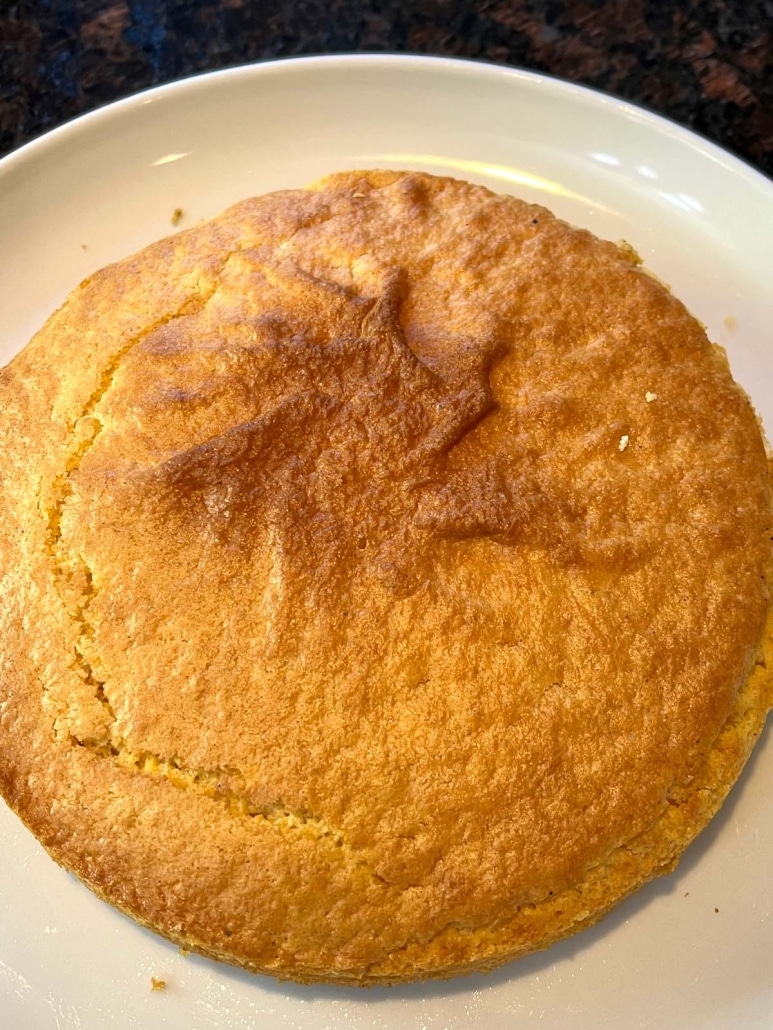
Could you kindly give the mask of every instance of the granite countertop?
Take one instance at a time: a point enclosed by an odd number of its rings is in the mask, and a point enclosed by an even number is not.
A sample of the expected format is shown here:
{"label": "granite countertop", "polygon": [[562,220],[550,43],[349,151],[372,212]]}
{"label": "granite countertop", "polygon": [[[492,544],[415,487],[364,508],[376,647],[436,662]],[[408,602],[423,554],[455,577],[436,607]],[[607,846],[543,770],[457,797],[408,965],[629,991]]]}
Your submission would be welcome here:
{"label": "granite countertop", "polygon": [[698,131],[773,176],[773,0],[684,0],[679,5],[653,0],[322,0],[4,0],[0,4],[0,156],[71,117],[145,88],[198,72],[269,58],[329,52],[406,52],[475,58],[537,70],[595,87],[641,104]]}

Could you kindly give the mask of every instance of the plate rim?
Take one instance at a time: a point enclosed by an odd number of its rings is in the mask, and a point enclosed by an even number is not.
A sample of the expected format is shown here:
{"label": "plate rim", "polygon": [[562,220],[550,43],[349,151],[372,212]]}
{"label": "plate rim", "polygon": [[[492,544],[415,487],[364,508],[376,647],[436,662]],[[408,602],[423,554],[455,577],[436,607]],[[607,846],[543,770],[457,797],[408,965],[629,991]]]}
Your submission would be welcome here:
{"label": "plate rim", "polygon": [[302,73],[313,68],[334,70],[347,65],[354,68],[404,66],[417,71],[428,71],[433,68],[442,72],[485,77],[551,93],[559,100],[601,107],[618,116],[634,120],[656,134],[684,146],[766,193],[773,204],[773,179],[747,161],[691,128],[636,102],[618,97],[599,88],[522,67],[475,59],[406,53],[350,53],[349,52],[272,58],[196,73],[136,91],[69,119],[22,144],[0,159],[0,178],[72,135],[76,135],[104,121],[133,111],[139,107],[187,92],[208,88],[212,85],[245,78]]}

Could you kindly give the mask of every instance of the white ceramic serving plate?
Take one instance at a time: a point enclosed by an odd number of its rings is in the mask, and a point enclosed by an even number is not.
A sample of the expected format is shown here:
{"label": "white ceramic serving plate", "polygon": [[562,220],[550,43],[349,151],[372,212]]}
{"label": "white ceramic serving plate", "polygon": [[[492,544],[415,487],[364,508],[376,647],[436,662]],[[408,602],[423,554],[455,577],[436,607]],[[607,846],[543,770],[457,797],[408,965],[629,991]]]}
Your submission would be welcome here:
{"label": "white ceramic serving plate", "polygon": [[[475,64],[412,57],[350,56],[271,63],[204,76],[133,97],[58,129],[0,162],[0,361],[9,360],[83,276],[169,232],[172,212],[181,207],[183,229],[248,195],[307,183],[333,170],[372,166],[418,168],[465,178],[542,202],[560,215],[607,238],[628,240],[727,348],[736,377],[750,392],[768,428],[773,427],[773,286],[773,184],[719,149],[688,132],[623,102],[529,73]],[[768,731],[722,813],[685,857],[678,872],[641,891],[593,930],[487,977],[366,992],[281,985],[194,957],[189,958],[111,909],[55,865],[0,802],[0,1026],[5,1030],[324,1030],[441,1030],[678,1028],[682,1030],[770,1030],[773,1021],[773,739]],[[151,993],[150,976],[166,979],[167,991]]]}

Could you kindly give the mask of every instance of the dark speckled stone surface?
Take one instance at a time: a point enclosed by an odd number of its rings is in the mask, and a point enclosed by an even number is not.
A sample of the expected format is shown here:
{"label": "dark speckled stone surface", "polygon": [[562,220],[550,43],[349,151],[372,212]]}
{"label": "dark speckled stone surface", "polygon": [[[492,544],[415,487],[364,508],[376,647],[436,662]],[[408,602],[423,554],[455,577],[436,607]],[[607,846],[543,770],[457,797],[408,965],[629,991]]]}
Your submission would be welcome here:
{"label": "dark speckled stone surface", "polygon": [[72,117],[139,90],[195,73],[268,58],[329,52],[386,51],[461,56],[538,70],[600,89],[648,107],[702,133],[773,177],[773,0],[554,0],[408,0],[370,0],[65,0],[0,0],[0,155]]}

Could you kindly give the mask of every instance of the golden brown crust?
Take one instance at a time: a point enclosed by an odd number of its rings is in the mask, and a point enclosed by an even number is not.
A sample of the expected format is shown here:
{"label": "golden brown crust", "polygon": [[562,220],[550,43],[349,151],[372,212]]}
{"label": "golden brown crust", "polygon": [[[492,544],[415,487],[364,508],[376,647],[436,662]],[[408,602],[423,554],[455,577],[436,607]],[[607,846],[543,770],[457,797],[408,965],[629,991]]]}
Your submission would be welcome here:
{"label": "golden brown crust", "polygon": [[771,492],[765,451],[752,409],[697,323],[626,252],[556,220],[546,211],[466,184],[423,175],[375,172],[336,175],[314,188],[245,201],[209,224],[166,240],[86,281],[0,377],[2,478],[0,565],[5,603],[0,679],[0,790],[51,853],[106,899],[183,946],[283,978],[381,984],[486,969],[588,925],[633,889],[668,868],[710,818],[739,773],[773,701],[767,670]]}

